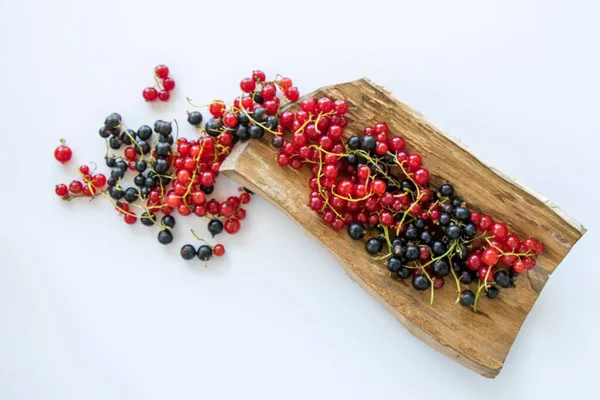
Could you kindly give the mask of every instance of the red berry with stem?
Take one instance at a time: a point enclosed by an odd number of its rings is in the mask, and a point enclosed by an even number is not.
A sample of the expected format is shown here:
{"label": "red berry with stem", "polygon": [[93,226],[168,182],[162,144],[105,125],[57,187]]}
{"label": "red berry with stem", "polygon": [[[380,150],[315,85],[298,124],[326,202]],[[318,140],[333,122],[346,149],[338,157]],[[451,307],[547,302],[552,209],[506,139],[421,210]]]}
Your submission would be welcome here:
{"label": "red berry with stem", "polygon": [[420,155],[416,154],[410,154],[408,157],[408,165],[411,170],[415,170],[419,168],[420,167],[422,163],[422,159]]}
{"label": "red berry with stem", "polygon": [[225,221],[224,227],[225,231],[230,234],[234,234],[238,232],[242,226],[237,218],[231,218]]}
{"label": "red berry with stem", "polygon": [[483,265],[483,263],[481,258],[482,257],[477,254],[470,254],[467,258],[467,266],[472,270],[479,270]]}
{"label": "red berry with stem", "polygon": [[329,113],[333,108],[333,104],[332,100],[326,97],[322,97],[324,98],[320,98],[317,102],[317,106],[321,113]]}
{"label": "red berry with stem", "polygon": [[405,143],[404,139],[398,136],[395,136],[389,140],[389,147],[391,151],[396,152],[404,150],[405,144]]}
{"label": "red berry with stem", "polygon": [[243,204],[247,204],[250,202],[251,198],[250,194],[245,192],[240,195],[240,202]]}
{"label": "red berry with stem", "polygon": [[234,216],[239,220],[242,220],[246,218],[246,210],[242,208],[241,208],[236,211]]}
{"label": "red berry with stem", "polygon": [[522,260],[518,260],[513,264],[513,268],[515,272],[520,273],[524,272],[527,268],[527,264]]}
{"label": "red berry with stem", "polygon": [[261,94],[264,100],[266,101],[271,100],[275,97],[276,93],[277,90],[275,85],[271,83],[266,83],[268,84],[263,85],[261,90]]}
{"label": "red berry with stem", "polygon": [[71,182],[68,187],[70,193],[74,194],[78,194],[82,192],[83,186],[83,184],[79,181],[75,180]]}
{"label": "red berry with stem", "polygon": [[63,197],[67,196],[69,191],[67,186],[64,184],[59,184],[55,186],[55,192],[57,196]]}
{"label": "red berry with stem", "polygon": [[92,183],[95,188],[99,189],[103,188],[106,184],[107,183],[107,179],[106,176],[100,173],[101,174],[97,174],[92,177]]}
{"label": "red berry with stem", "polygon": [[254,91],[256,87],[256,82],[254,79],[250,78],[244,78],[240,83],[240,89],[244,92],[249,93]]}
{"label": "red berry with stem", "polygon": [[232,216],[235,212],[235,208],[233,204],[229,202],[226,201],[220,204],[219,213],[222,216],[227,218]]}
{"label": "red berry with stem", "polygon": [[225,126],[232,128],[238,125],[238,119],[236,115],[232,113],[228,113],[223,116],[223,122]]}
{"label": "red berry with stem", "polygon": [[224,103],[220,100],[215,100],[210,104],[209,109],[210,114],[217,118],[221,117],[224,113],[226,108]]}
{"label": "red berry with stem", "polygon": [[494,223],[494,222],[493,218],[487,215],[482,215],[480,219],[479,226],[479,227],[482,231],[486,231],[491,228]]}
{"label": "red berry with stem", "polygon": [[292,87],[293,83],[291,79],[286,77],[283,77],[279,82],[279,87],[284,91],[291,87]]}
{"label": "red berry with stem", "polygon": [[67,146],[63,143],[55,149],[54,154],[55,159],[61,163],[65,163],[69,161],[72,157],[72,150]]}
{"label": "red berry with stem", "polygon": [[143,90],[142,94],[145,101],[150,102],[155,101],[158,97],[158,92],[155,88],[151,87],[147,87]]}
{"label": "red berry with stem", "polygon": [[158,97],[160,101],[166,102],[170,97],[170,93],[166,90],[162,90],[158,93]]}
{"label": "red berry with stem", "polygon": [[347,113],[348,109],[348,105],[346,101],[342,99],[339,99],[334,102],[334,108],[338,116],[341,116]]}
{"label": "red berry with stem", "polygon": [[124,219],[125,223],[129,224],[133,224],[137,221],[137,217],[133,214],[128,213],[124,215]]}
{"label": "red berry with stem", "polygon": [[508,229],[506,225],[502,223],[496,223],[491,227],[490,232],[496,239],[500,240],[504,240],[508,235]]}
{"label": "red berry with stem", "polygon": [[216,244],[213,248],[213,254],[218,257],[220,257],[224,255],[225,253],[225,247],[221,244]]}
{"label": "red berry with stem", "polygon": [[420,185],[424,185],[429,181],[430,177],[428,170],[427,170],[423,168],[420,168],[415,171],[414,176],[414,180],[416,184]]}
{"label": "red berry with stem", "polygon": [[291,87],[285,90],[285,96],[292,102],[294,102],[298,100],[299,98],[299,91],[297,87]]}
{"label": "red berry with stem", "polygon": [[164,90],[169,91],[173,90],[175,86],[175,81],[171,78],[165,78],[162,84]]}
{"label": "red berry with stem", "polygon": [[497,264],[499,260],[499,251],[494,248],[487,248],[483,253],[481,259],[485,264],[489,266],[493,266]]}
{"label": "red berry with stem", "polygon": [[257,82],[263,82],[266,80],[266,76],[264,72],[260,70],[254,70],[252,73],[252,79]]}
{"label": "red berry with stem", "polygon": [[79,168],[79,172],[84,175],[88,174],[89,172],[89,167],[86,165],[81,165]]}
{"label": "red berry with stem", "polygon": [[158,78],[162,79],[166,79],[169,75],[169,69],[166,65],[160,64],[161,65],[157,65],[154,69],[154,73]]}

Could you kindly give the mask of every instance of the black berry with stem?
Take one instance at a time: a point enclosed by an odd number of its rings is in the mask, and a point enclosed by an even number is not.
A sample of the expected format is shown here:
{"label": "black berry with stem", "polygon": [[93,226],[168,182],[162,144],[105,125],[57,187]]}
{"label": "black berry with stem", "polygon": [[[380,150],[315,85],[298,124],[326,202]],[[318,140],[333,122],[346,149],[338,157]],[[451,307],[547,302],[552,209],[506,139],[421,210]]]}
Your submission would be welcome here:
{"label": "black berry with stem", "polygon": [[406,258],[410,261],[413,261],[418,259],[420,255],[420,252],[419,247],[411,243],[406,246],[405,250],[405,254]]}
{"label": "black berry with stem", "polygon": [[143,125],[138,128],[138,129],[136,134],[138,139],[141,140],[147,140],[151,138],[152,134],[152,128],[147,125]]}
{"label": "black berry with stem", "polygon": [[113,113],[106,117],[104,124],[109,129],[113,129],[117,127],[121,122],[121,116],[117,113]]}
{"label": "black berry with stem", "polygon": [[473,277],[470,271],[468,270],[464,270],[460,272],[459,278],[460,282],[467,285],[473,282]]}
{"label": "black berry with stem", "polygon": [[208,120],[205,125],[205,129],[208,135],[214,137],[215,137],[219,136],[222,130],[222,125],[223,127],[222,120],[219,118],[213,117]]}
{"label": "black berry with stem", "polygon": [[105,138],[105,139],[109,137],[110,136],[110,132],[108,128],[105,126],[104,126],[99,129],[99,133],[100,137]]}
{"label": "black berry with stem", "polygon": [[346,162],[347,160],[348,164],[355,165],[358,163],[358,159],[359,160],[357,155],[353,153],[350,153],[346,158]]}
{"label": "black berry with stem", "polygon": [[161,230],[158,234],[158,241],[162,244],[166,245],[171,243],[173,240],[173,236],[170,230],[164,229],[165,230]]}
{"label": "black berry with stem", "polygon": [[[245,126],[238,126],[235,131],[235,136],[239,138],[239,140],[243,142],[248,140],[250,137],[248,130],[249,129]],[[275,136],[274,139],[276,138]]]}
{"label": "black berry with stem", "polygon": [[367,152],[370,152],[374,150],[377,144],[376,138],[372,136],[364,136],[361,141],[361,149]]}
{"label": "black berry with stem", "polygon": [[174,227],[176,222],[174,217],[170,215],[164,215],[161,220],[161,224],[167,227],[172,228]]}
{"label": "black berry with stem", "polygon": [[128,163],[122,160],[117,160],[119,161],[116,161],[115,167],[119,168],[124,174],[127,171]]}
{"label": "black berry with stem", "polygon": [[257,125],[251,125],[249,129],[249,136],[253,139],[259,139],[263,137],[264,135],[264,129],[261,127]]}
{"label": "black berry with stem", "polygon": [[263,104],[264,103],[264,99],[260,91],[255,91],[253,94],[253,98],[255,102],[259,104]]}
{"label": "black berry with stem", "polygon": [[145,199],[147,199],[150,193],[150,189],[148,187],[144,186],[140,188],[140,198]]}
{"label": "black berry with stem", "polygon": [[268,116],[265,122],[265,126],[269,129],[271,130],[275,130],[277,128],[278,124],[279,123],[277,118],[274,116]]}
{"label": "black berry with stem", "polygon": [[436,275],[442,277],[448,275],[449,271],[449,266],[447,262],[445,260],[441,259],[442,260],[437,260],[433,265],[433,270]]}
{"label": "black berry with stem", "polygon": [[347,144],[348,148],[352,150],[358,150],[361,145],[361,140],[360,138],[356,136],[353,136],[348,139]]}
{"label": "black berry with stem", "polygon": [[156,186],[157,182],[155,178],[153,177],[146,177],[144,185],[146,186],[144,187],[150,188],[150,189]]}
{"label": "black berry with stem", "polygon": [[406,279],[411,276],[411,271],[409,268],[402,266],[397,272],[399,278],[402,279]]}
{"label": "black berry with stem", "polygon": [[148,154],[150,151],[150,146],[148,142],[143,140],[137,140],[136,144],[134,148],[137,154],[141,155]]}
{"label": "black berry with stem", "polygon": [[109,189],[109,194],[111,198],[115,200],[119,200],[123,197],[124,193],[123,190],[120,189],[115,186],[114,186]]}
{"label": "black berry with stem", "polygon": [[410,180],[406,179],[400,182],[401,189],[405,192],[414,192],[416,189],[415,185]]}
{"label": "black berry with stem", "polygon": [[423,291],[428,289],[430,285],[429,279],[426,276],[422,275],[416,275],[413,277],[412,284],[413,286],[416,290]]}
{"label": "black berry with stem", "polygon": [[239,125],[243,125],[243,126],[247,125],[250,121],[250,120],[247,115],[243,112],[241,112],[237,114],[237,116]]}
{"label": "black berry with stem", "polygon": [[223,223],[216,219],[212,219],[208,224],[208,229],[212,236],[213,237],[219,234],[223,231]]}
{"label": "black berry with stem", "polygon": [[462,233],[462,229],[459,226],[452,224],[447,227],[446,234],[450,240],[454,240],[459,239]]}
{"label": "black berry with stem", "polygon": [[446,249],[446,245],[443,242],[439,241],[434,241],[431,248],[434,256],[441,256],[446,253],[447,247]]}
{"label": "black berry with stem", "polygon": [[121,147],[121,143],[119,139],[117,137],[113,136],[109,138],[109,147],[114,150],[116,150],[120,148]]}
{"label": "black berry with stem", "polygon": [[452,185],[450,184],[442,184],[439,189],[439,193],[444,197],[449,197],[453,195],[454,191],[454,189]]}
{"label": "black berry with stem", "polygon": [[202,114],[198,111],[193,111],[189,113],[188,112],[188,116],[187,121],[192,125],[196,126],[200,125],[203,119],[203,118]]}
{"label": "black berry with stem", "polygon": [[260,123],[264,122],[267,118],[266,109],[265,109],[261,107],[258,107],[254,109],[252,116],[252,118],[256,121]]}
{"label": "black berry with stem", "polygon": [[120,139],[123,143],[127,145],[131,145],[133,143],[132,140],[135,140],[136,133],[132,129],[129,129],[122,131],[120,135]]}
{"label": "black berry with stem", "polygon": [[117,180],[117,181],[124,177],[124,171],[117,167],[114,167],[111,171],[111,175],[110,173],[111,178]]}
{"label": "black berry with stem", "polygon": [[494,286],[490,286],[487,290],[486,296],[491,299],[493,299],[497,298],[499,294],[499,290],[498,288]]}
{"label": "black berry with stem", "polygon": [[464,290],[460,295],[460,304],[464,306],[471,306],[474,304],[475,300],[475,294],[470,290]]}
{"label": "black berry with stem", "polygon": [[171,145],[174,143],[174,139],[172,135],[159,135],[158,142],[161,143],[166,143],[170,145]]}
{"label": "black berry with stem", "polygon": [[130,203],[134,202],[138,199],[139,195],[139,192],[137,188],[132,187],[125,189],[124,198],[125,200]]}
{"label": "black berry with stem", "polygon": [[138,174],[134,179],[134,184],[139,187],[141,187],[145,186],[146,177],[144,175],[140,174]]}
{"label": "black berry with stem", "polygon": [[146,226],[152,226],[155,224],[156,220],[156,216],[153,212],[147,211],[142,214],[140,219],[142,224]]}
{"label": "black berry with stem", "polygon": [[197,252],[197,256],[200,260],[204,261],[208,261],[212,256],[213,252],[211,247],[207,245],[203,245],[198,248]]}
{"label": "black berry with stem", "polygon": [[190,260],[196,257],[197,252],[194,246],[190,244],[187,244],[181,247],[180,253],[181,257],[185,260]]}
{"label": "black berry with stem", "polygon": [[105,162],[107,167],[112,168],[116,166],[116,159],[113,157],[107,157],[109,156],[105,157]]}
{"label": "black berry with stem", "polygon": [[456,254],[459,260],[464,261],[467,259],[469,250],[465,244],[461,244],[457,249]]}
{"label": "black berry with stem", "polygon": [[371,238],[366,242],[365,247],[367,252],[372,255],[375,255],[381,250],[382,246],[381,242],[377,239],[375,238]]}
{"label": "black berry with stem", "polygon": [[351,238],[355,240],[360,240],[364,237],[366,233],[366,229],[365,228],[361,223],[355,222],[351,223],[348,227],[348,233]]}
{"label": "black berry with stem", "polygon": [[495,273],[494,277],[494,281],[500,286],[504,288],[509,288],[510,286],[510,278],[508,274],[504,271],[499,271]]}
{"label": "black berry with stem", "polygon": [[403,266],[402,262],[398,258],[392,257],[388,259],[387,263],[387,267],[390,272],[398,272]]}
{"label": "black berry with stem", "polygon": [[147,168],[147,164],[146,161],[142,160],[138,160],[135,165],[136,171],[140,172],[140,173],[144,172]]}
{"label": "black berry with stem", "polygon": [[392,249],[391,250],[393,255],[399,257],[404,256],[405,254],[405,247],[400,243],[396,243],[392,245]]}
{"label": "black berry with stem", "polygon": [[153,166],[154,171],[158,174],[164,174],[168,171],[169,167],[169,163],[163,158],[157,158],[154,163]]}
{"label": "black berry with stem", "polygon": [[171,134],[172,130],[172,126],[170,122],[165,121],[161,120],[157,120],[154,125],[154,131],[162,135],[167,135]]}
{"label": "black berry with stem", "polygon": [[158,156],[162,157],[166,157],[170,154],[172,149],[170,144],[166,142],[158,142],[155,146],[155,151]]}

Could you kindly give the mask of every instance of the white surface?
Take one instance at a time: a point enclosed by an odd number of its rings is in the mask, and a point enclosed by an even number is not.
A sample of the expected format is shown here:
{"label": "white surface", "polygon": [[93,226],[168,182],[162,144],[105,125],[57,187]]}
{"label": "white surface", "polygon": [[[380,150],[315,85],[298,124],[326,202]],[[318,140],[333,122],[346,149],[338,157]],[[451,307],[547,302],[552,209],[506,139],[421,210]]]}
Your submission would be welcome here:
{"label": "white surface", "polygon": [[[598,156],[598,3],[594,1],[373,1],[333,6],[330,2],[229,1],[225,2],[1,1],[0,6],[0,54],[3,188],[0,203],[3,211],[0,243],[0,399],[28,399],[394,399],[405,398],[484,399],[579,398],[596,390],[598,350],[597,266],[598,214],[595,202],[599,177],[591,159]],[[240,235],[222,238],[229,252],[206,268],[180,260],[178,248],[193,238],[186,232],[192,218],[178,220],[176,242],[168,248],[158,244],[153,229],[126,226],[104,201],[62,203],[53,193],[55,183],[68,182],[79,163],[102,160],[104,145],[96,133],[106,115],[117,110],[133,128],[159,118],[184,120],[186,95],[203,104],[215,98],[228,99],[237,93],[239,80],[255,68],[292,77],[303,93],[328,84],[368,76],[393,91],[444,129],[460,138],[493,164],[546,195],[590,230],[551,278],[516,341],[500,376],[494,380],[482,378],[443,356],[411,336],[378,303],[351,281],[330,255],[277,210],[255,197]],[[152,67],[160,62],[169,64],[178,87],[166,107],[146,105],[140,91],[152,81]],[[52,152],[60,137],[66,137],[76,156],[65,168],[53,161]],[[183,124],[182,135],[192,135],[192,129]]]}

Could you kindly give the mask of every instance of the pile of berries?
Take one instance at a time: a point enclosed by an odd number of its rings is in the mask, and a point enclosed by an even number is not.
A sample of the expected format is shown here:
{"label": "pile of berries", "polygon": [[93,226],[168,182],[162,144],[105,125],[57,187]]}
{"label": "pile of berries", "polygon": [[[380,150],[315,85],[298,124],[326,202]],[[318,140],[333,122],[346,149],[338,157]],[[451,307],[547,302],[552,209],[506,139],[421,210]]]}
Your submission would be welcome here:
{"label": "pile of berries", "polygon": [[[362,240],[369,234],[365,244],[366,251],[376,260],[384,260],[391,276],[402,280],[411,278],[413,287],[420,291],[431,289],[431,303],[434,297],[434,290],[443,287],[447,276],[451,275],[457,286],[457,301],[476,310],[478,299],[483,292],[492,300],[500,294],[498,287],[513,288],[515,276],[536,265],[536,256],[544,252],[544,246],[531,238],[521,241],[518,236],[510,233],[507,226],[489,216],[470,211],[463,200],[455,195],[453,185],[446,183],[434,191],[429,185],[430,173],[422,165],[422,158],[419,154],[407,152],[405,140],[400,136],[390,135],[389,127],[383,122],[365,128],[362,135],[343,139],[344,129],[348,122],[344,115],[348,110],[347,101],[308,97],[302,101],[299,110],[294,113],[287,111],[280,115],[281,124],[289,135],[275,135],[272,141],[274,146],[280,149],[277,159],[278,164],[298,169],[305,165],[310,167],[312,174],[308,183],[311,190],[308,201],[310,208],[320,215],[324,223],[337,230],[347,227],[349,236],[355,240]],[[475,292],[469,289],[471,283],[476,284]]]}
{"label": "pile of berries", "polygon": [[[498,287],[513,288],[518,274],[535,267],[537,255],[544,253],[544,245],[531,238],[522,240],[503,223],[468,209],[465,201],[456,195],[452,185],[447,182],[435,190],[430,184],[430,172],[422,166],[423,158],[418,154],[409,152],[403,137],[390,134],[389,126],[382,122],[364,128],[362,135],[344,138],[349,104],[343,99],[305,97],[296,112],[280,111],[284,101],[297,102],[300,94],[289,78],[280,77],[268,82],[263,71],[253,71],[252,76],[239,82],[242,93],[229,104],[217,99],[206,106],[211,117],[202,125],[204,117],[199,111],[187,112],[187,120],[201,135],[196,139],[173,138],[173,123],[159,120],[151,127],[144,124],[135,131],[125,127],[119,114],[109,114],[98,134],[107,141],[106,166],[110,168],[109,180],[102,174],[93,174],[86,165],[80,167],[81,180],[56,186],[56,194],[65,199],[102,195],[110,200],[127,224],[137,223],[138,217],[145,226],[159,225],[158,241],[163,244],[172,243],[176,215],[209,218],[208,229],[213,238],[224,230],[231,235],[237,233],[247,212],[242,206],[249,203],[251,192],[246,189],[220,202],[210,196],[223,161],[238,142],[263,138],[266,132],[272,134],[271,143],[280,150],[275,161],[281,166],[299,169],[307,165],[312,173],[308,183],[311,190],[308,200],[309,206],[334,230],[346,229],[353,240],[365,240],[365,249],[374,259],[384,261],[391,277],[402,280],[411,279],[413,288],[420,291],[430,290],[430,302],[434,300],[434,291],[443,287],[449,275],[457,286],[457,301],[476,310],[479,297],[483,293],[492,300],[499,295]],[[224,246],[206,244],[197,248],[185,244],[181,250],[181,258],[206,260],[224,254]],[[64,144],[55,150],[55,158],[64,164],[73,154]],[[165,82],[169,79],[167,66],[158,66],[154,73]],[[134,171],[133,186],[123,188],[123,179],[128,171]],[[121,150],[122,154],[109,154],[109,150]]]}
{"label": "pile of berries", "polygon": [[154,78],[157,84],[153,87],[147,87],[144,89],[142,94],[145,101],[152,102],[158,99],[161,101],[167,101],[170,97],[170,92],[174,89],[175,85],[175,81],[169,76],[169,68],[165,65],[160,64],[154,68]]}

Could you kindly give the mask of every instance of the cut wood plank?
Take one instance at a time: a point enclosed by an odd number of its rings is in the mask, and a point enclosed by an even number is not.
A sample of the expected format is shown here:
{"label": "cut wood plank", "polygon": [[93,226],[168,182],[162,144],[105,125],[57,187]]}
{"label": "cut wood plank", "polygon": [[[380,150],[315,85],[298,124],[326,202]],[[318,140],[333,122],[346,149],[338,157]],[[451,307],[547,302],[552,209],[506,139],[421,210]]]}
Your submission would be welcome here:
{"label": "cut wood plank", "polygon": [[350,122],[345,131],[345,137],[361,133],[364,126],[383,120],[389,125],[391,134],[405,137],[408,150],[422,155],[424,164],[431,174],[431,182],[435,187],[444,182],[451,182],[460,196],[466,200],[471,209],[488,214],[506,223],[510,229],[522,237],[532,236],[544,243],[546,252],[538,258],[538,267],[519,276],[516,289],[504,289],[497,300],[480,299],[479,313],[455,304],[456,288],[451,284],[436,292],[434,305],[429,305],[429,292],[416,292],[409,283],[390,278],[383,261],[373,261],[365,251],[363,245],[352,241],[344,230],[336,232],[322,222],[319,216],[308,207],[309,188],[308,181],[310,173],[306,167],[301,170],[280,167],[275,160],[277,152],[270,144],[270,137],[238,145],[222,165],[221,170],[228,177],[252,190],[281,209],[309,233],[323,243],[341,262],[348,275],[384,306],[413,334],[429,345],[483,376],[494,377],[498,374],[522,324],[550,275],[586,230],[582,226],[541,195],[525,187],[489,165],[456,139],[434,127],[427,119],[381,87],[366,79],[354,81],[320,89],[310,95],[317,97],[327,96],[333,99],[343,98],[351,105],[347,116]]}

